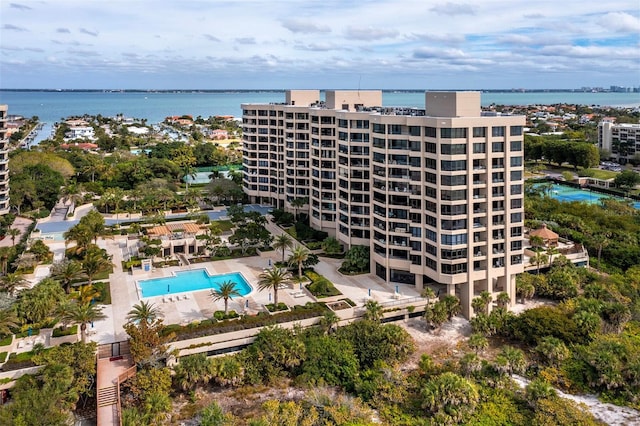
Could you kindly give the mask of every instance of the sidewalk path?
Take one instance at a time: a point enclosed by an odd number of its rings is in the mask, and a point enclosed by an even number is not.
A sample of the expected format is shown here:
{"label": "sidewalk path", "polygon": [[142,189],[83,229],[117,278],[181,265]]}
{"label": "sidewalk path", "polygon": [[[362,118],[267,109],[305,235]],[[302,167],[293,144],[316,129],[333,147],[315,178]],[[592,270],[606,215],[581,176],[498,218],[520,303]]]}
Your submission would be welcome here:
{"label": "sidewalk path", "polygon": [[[33,220],[27,218],[21,217],[16,217],[14,222],[10,228],[12,229],[16,229],[20,230],[20,235],[16,236],[15,240],[16,244],[19,242],[26,231],[33,221]],[[6,235],[4,239],[0,240],[0,247],[10,247],[14,245],[10,236]]]}

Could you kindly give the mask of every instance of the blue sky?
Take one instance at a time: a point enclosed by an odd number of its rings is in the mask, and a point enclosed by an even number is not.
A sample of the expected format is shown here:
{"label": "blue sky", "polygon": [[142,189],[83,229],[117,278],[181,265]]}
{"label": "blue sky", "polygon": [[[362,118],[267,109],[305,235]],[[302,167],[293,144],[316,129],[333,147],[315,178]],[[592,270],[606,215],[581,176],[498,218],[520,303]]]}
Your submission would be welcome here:
{"label": "blue sky", "polygon": [[558,88],[640,86],[640,3],[636,0],[619,1],[549,0],[528,1],[336,0],[209,1],[165,0],[2,0],[0,7],[0,88],[99,89],[252,89],[317,88],[445,89]]}

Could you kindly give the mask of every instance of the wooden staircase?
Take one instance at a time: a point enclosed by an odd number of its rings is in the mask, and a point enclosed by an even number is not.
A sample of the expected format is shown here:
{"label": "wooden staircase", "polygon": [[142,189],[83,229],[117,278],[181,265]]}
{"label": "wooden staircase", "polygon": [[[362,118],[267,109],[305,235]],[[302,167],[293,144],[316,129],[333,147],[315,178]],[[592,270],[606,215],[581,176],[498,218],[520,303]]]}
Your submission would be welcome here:
{"label": "wooden staircase", "polygon": [[118,398],[118,392],[119,394],[118,385],[114,385],[112,386],[101,388],[97,390],[97,403],[98,407],[110,406],[118,403]]}

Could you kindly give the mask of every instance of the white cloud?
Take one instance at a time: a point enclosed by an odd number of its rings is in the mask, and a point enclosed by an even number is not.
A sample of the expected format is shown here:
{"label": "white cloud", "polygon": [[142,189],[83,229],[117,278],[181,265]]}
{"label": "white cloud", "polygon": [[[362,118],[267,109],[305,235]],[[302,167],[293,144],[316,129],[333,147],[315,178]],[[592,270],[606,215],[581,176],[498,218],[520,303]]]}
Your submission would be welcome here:
{"label": "white cloud", "polygon": [[345,32],[345,36],[350,39],[359,40],[377,40],[387,38],[394,38],[398,36],[398,31],[391,29],[374,27],[370,26],[371,27],[348,27]]}
{"label": "white cloud", "polygon": [[328,33],[332,31],[329,26],[316,24],[309,20],[302,19],[296,18],[287,19],[282,22],[282,26],[294,33],[315,34]]}
{"label": "white cloud", "polygon": [[603,16],[598,23],[604,27],[605,29],[617,32],[632,33],[640,32],[640,19],[624,12],[610,12]]}
{"label": "white cloud", "polygon": [[454,3],[448,2],[446,3],[437,5],[432,7],[430,10],[438,14],[449,15],[474,15],[476,14],[474,5],[463,3]]}

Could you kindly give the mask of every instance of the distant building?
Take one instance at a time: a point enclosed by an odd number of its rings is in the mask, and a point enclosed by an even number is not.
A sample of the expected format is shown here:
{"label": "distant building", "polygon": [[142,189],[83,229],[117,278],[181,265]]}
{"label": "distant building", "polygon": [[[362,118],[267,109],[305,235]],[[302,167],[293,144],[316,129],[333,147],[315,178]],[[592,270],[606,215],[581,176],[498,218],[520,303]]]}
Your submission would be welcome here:
{"label": "distant building", "polygon": [[419,290],[429,286],[438,293],[459,296],[464,316],[472,316],[471,300],[485,290],[495,296],[505,291],[515,304],[515,278],[523,269],[524,198],[523,183],[523,145],[525,116],[488,114],[481,112],[480,92],[425,92],[425,108],[405,107],[382,107],[382,91],[325,91],[326,101],[321,101],[319,90],[289,90],[283,104],[243,104],[243,187],[250,201],[294,211],[293,200],[304,198],[312,227],[328,232],[348,248],[358,245],[370,247],[371,272],[387,282],[410,285]]}
{"label": "distant building", "polygon": [[9,204],[9,162],[8,151],[9,141],[6,130],[8,105],[0,105],[0,215],[8,214],[10,209]]}
{"label": "distant building", "polygon": [[623,123],[617,124],[612,119],[605,119],[598,124],[598,147],[611,153],[611,158],[615,158],[619,164],[626,164],[631,160],[638,161],[640,154],[640,124]]}

